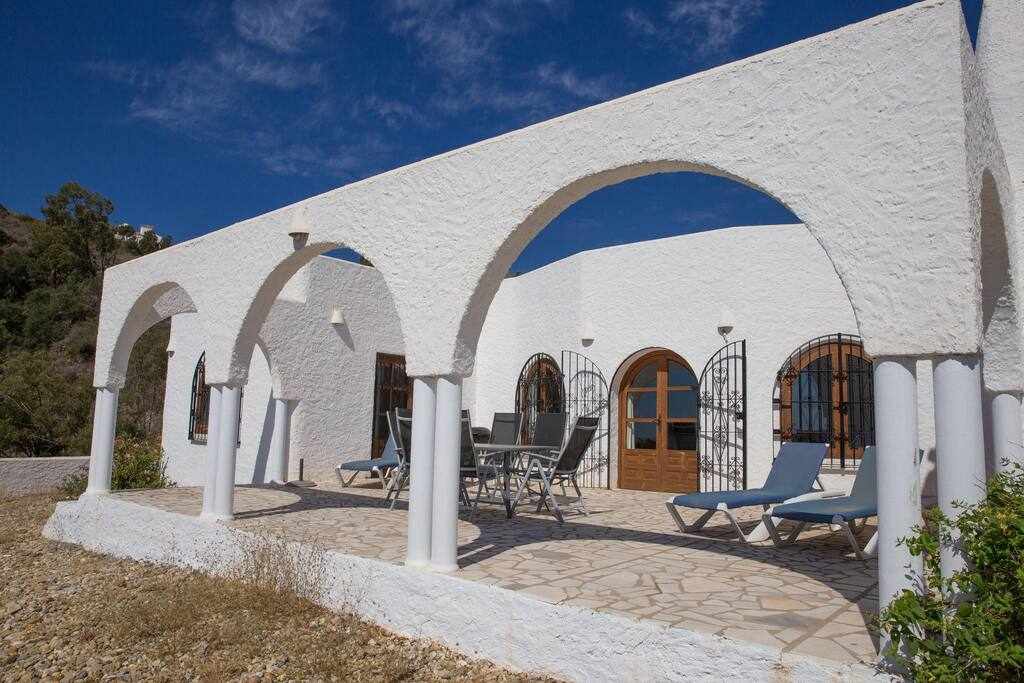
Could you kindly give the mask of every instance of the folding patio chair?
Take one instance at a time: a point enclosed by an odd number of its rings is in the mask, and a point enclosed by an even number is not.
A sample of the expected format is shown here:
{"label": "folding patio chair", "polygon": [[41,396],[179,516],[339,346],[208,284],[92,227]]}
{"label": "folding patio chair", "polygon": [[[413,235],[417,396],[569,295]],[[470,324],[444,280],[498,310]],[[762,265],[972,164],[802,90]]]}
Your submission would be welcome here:
{"label": "folding patio chair", "polygon": [[[522,429],[522,421],[523,417],[521,413],[495,413],[489,433],[488,443],[503,445],[518,444]],[[496,451],[487,451],[476,456],[477,473],[485,475],[478,477],[476,495],[473,502],[475,510],[485,490],[489,493],[490,500],[494,500],[487,486],[488,482],[503,474],[504,454]]]}
{"label": "folding patio chair", "polygon": [[514,510],[524,494],[530,491],[530,481],[538,481],[541,487],[537,511],[550,502],[549,506],[559,523],[564,523],[564,517],[551,488],[553,484],[561,484],[564,492],[564,482],[570,483],[577,494],[575,505],[583,515],[588,514],[583,501],[583,495],[577,481],[578,470],[600,424],[600,417],[578,417],[565,444],[557,455],[553,455],[549,452],[527,452],[528,465],[521,475],[521,481],[512,506]]}
{"label": "folding patio chair", "polygon": [[[732,512],[738,508],[760,505],[765,510],[772,505],[793,500],[809,494],[814,497],[839,495],[839,492],[812,491],[827,450],[827,444],[786,442],[782,444],[763,487],[753,489],[695,493],[679,495],[666,501],[666,507],[682,533],[699,531],[716,512],[722,512],[727,516],[740,539],[745,542],[765,539],[752,534],[744,534]],[[679,513],[678,507],[706,510],[691,526],[686,524]]]}
{"label": "folding patio chair", "polygon": [[388,425],[396,444],[396,453],[399,460],[399,465],[392,473],[388,490],[385,497],[386,501],[390,499],[390,508],[394,509],[402,491],[407,487],[410,475],[411,453],[410,443],[411,439],[412,415],[410,410],[397,408],[388,412]]}
{"label": "folding patio chair", "polygon": [[[778,546],[793,543],[808,523],[816,523],[836,525],[842,529],[857,558],[861,560],[874,555],[877,543],[877,532],[869,541],[865,549],[861,550],[855,536],[857,520],[861,520],[861,528],[869,517],[877,516],[876,448],[868,445],[864,450],[851,491],[849,495],[816,500],[808,500],[777,505],[763,514],[763,519],[774,545]],[[773,518],[790,520],[796,522],[795,528],[783,541],[780,537]]]}

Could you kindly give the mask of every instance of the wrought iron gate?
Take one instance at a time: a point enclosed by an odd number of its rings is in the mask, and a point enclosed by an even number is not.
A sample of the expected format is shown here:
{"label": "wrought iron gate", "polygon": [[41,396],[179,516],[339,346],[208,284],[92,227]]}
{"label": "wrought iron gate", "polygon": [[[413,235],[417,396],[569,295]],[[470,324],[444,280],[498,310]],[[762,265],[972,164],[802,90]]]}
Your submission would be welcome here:
{"label": "wrought iron gate", "polygon": [[811,339],[793,352],[778,372],[773,397],[773,432],[776,454],[783,441],[826,443],[829,447],[825,467],[850,469],[858,467],[864,448],[875,442],[873,399],[873,362],[864,352],[861,338],[856,335],[840,333]]}
{"label": "wrought iron gate", "polygon": [[585,487],[610,487],[609,465],[610,453],[610,405],[608,384],[598,366],[590,359],[576,352],[563,350],[561,354],[561,367],[565,385],[565,410],[568,415],[568,429],[578,417],[588,416],[601,417],[598,429],[581,465],[579,484]]}
{"label": "wrought iron gate", "polygon": [[565,408],[564,400],[563,374],[554,358],[544,353],[537,353],[530,357],[523,366],[518,380],[516,394],[516,412],[523,414],[522,443],[532,443],[538,414],[564,412]]}
{"label": "wrought iron gate", "polygon": [[746,340],[728,343],[717,351],[706,364],[699,379],[698,412],[699,483],[702,491],[734,490],[747,487],[746,399]]}
{"label": "wrought iron gate", "polygon": [[600,416],[601,420],[593,441],[584,458],[579,475],[579,485],[587,487],[610,487],[609,467],[610,449],[610,405],[608,384],[596,363],[581,354],[571,351],[561,351],[561,366],[549,354],[537,353],[530,357],[521,369],[516,392],[516,411],[523,414],[523,441],[528,444],[535,434],[537,414],[548,412],[563,412],[567,413],[566,430],[570,430],[576,418],[583,416]]}

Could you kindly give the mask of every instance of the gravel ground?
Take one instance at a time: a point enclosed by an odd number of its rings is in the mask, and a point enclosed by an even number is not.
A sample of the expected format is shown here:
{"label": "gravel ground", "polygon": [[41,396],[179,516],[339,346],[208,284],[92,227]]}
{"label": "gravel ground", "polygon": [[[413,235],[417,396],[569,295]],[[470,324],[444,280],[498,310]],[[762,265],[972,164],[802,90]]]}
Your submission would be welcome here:
{"label": "gravel ground", "polygon": [[32,496],[0,501],[0,677],[4,681],[155,680],[252,681],[305,680],[387,681],[414,680],[528,681],[551,680],[515,674],[487,662],[469,659],[435,643],[397,636],[353,617],[332,613],[298,597],[232,580],[216,579],[180,570],[107,557],[41,538],[40,531],[57,498],[53,496]]}

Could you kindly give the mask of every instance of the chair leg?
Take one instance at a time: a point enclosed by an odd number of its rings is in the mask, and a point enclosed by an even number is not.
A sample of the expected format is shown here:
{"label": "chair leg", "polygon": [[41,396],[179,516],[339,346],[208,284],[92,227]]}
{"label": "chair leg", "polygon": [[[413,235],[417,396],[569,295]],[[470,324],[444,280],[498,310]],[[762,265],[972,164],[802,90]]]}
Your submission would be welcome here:
{"label": "chair leg", "polygon": [[403,472],[400,476],[397,488],[393,497],[390,505],[390,509],[394,509],[400,497],[401,492],[405,485],[407,479],[407,475]]}
{"label": "chair leg", "polygon": [[854,553],[858,560],[864,561],[865,557],[860,548],[854,533],[854,527],[852,523],[848,522],[840,515],[836,515],[832,521],[833,524],[840,525]]}
{"label": "chair leg", "polygon": [[763,513],[762,519],[765,526],[773,543],[776,547],[780,547],[785,544],[779,535],[770,512]]}
{"label": "chair leg", "polygon": [[[862,556],[869,558],[875,557],[877,552],[878,538],[877,530],[869,540],[862,552]],[[862,526],[866,524],[866,520]]]}
{"label": "chair leg", "polygon": [[343,488],[349,487],[353,482],[357,476],[358,476],[359,472],[353,472],[352,476],[347,480],[343,477],[341,468],[337,468],[336,471]]}
{"label": "chair leg", "polygon": [[546,493],[546,498],[550,499],[551,504],[550,507],[559,524],[564,524],[564,517],[559,506],[552,490],[551,481],[542,470],[541,474],[542,488],[542,501],[545,500],[544,493]]}
{"label": "chair leg", "polygon": [[802,521],[797,523],[792,532],[786,537],[785,544],[788,545],[794,543],[796,539],[799,535],[805,528],[807,523]]}
{"label": "chair leg", "polygon": [[693,533],[701,530],[709,520],[718,510],[710,510],[706,511],[691,525],[687,525],[679,513],[677,507],[670,500],[665,503],[668,511],[675,522],[681,533]]}
{"label": "chair leg", "polygon": [[583,495],[574,474],[570,481],[578,496],[577,505],[584,515],[590,515],[584,504]]}
{"label": "chair leg", "polygon": [[724,504],[724,503],[720,503],[718,507],[719,511],[724,512],[730,521],[739,539],[745,543],[751,544],[751,539],[744,533],[737,520],[730,509]]}

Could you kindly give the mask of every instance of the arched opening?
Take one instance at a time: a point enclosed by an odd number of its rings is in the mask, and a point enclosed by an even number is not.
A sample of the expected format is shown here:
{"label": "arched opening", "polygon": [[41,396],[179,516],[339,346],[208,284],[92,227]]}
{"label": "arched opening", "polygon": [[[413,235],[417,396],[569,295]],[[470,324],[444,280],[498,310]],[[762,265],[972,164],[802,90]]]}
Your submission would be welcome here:
{"label": "arched opening", "polygon": [[[742,377],[739,366],[751,368],[750,387],[730,387],[730,393],[762,397],[770,394],[778,364],[801,341],[834,324],[857,330],[857,322],[850,300],[831,260],[811,231],[784,205],[749,182],[679,164],[640,164],[580,180],[548,199],[548,214],[537,208],[518,233],[510,237],[495,258],[513,265],[496,288],[477,338],[474,373],[467,386],[474,418],[486,423],[492,412],[510,411],[509,394],[522,403],[519,387],[527,376],[521,360],[541,351],[579,354],[609,381],[610,410],[606,484],[665,490],[669,483],[638,483],[617,470],[622,461],[623,423],[619,411],[620,363],[637,349],[685,349],[698,374],[729,343],[751,349],[751,364],[735,362],[737,383]],[[771,408],[765,403],[730,413],[729,453],[712,452],[711,428],[704,445],[708,459],[693,458],[691,477],[701,463],[725,462],[707,482],[679,481],[680,491],[758,486],[771,467]],[[484,297],[482,281],[476,294]],[[703,450],[699,440],[693,452]]]}
{"label": "arched opening", "polygon": [[517,383],[515,403],[516,411],[523,416],[521,437],[522,443],[533,443],[538,415],[544,413],[561,413],[565,411],[565,401],[563,386],[563,375],[557,361],[548,354],[538,353],[530,357],[523,366]]}
{"label": "arched opening", "polygon": [[864,448],[875,443],[874,416],[873,361],[864,351],[861,339],[858,335],[839,333],[809,340],[793,352],[778,370],[773,393],[773,436],[776,454],[783,441],[826,443],[829,448],[824,465],[831,469],[856,469],[863,455]]}
{"label": "arched opening", "polygon": [[698,385],[697,377],[688,362],[673,351],[658,350],[640,357],[627,370],[619,391],[619,451],[618,482],[619,488],[653,491],[691,492],[699,490],[699,468],[697,448],[697,419]]}
{"label": "arched opening", "polygon": [[[267,395],[268,401],[247,400],[240,435],[239,465],[253,458],[253,480],[278,479],[278,456],[264,472],[265,446],[287,433],[288,444],[274,452],[284,454],[289,479],[298,479],[300,462],[305,480],[324,481],[336,478],[335,468],[346,462],[381,457],[390,436],[386,415],[389,410],[411,406],[411,385],[405,374],[405,348],[399,317],[383,273],[370,260],[336,243],[305,244],[280,262],[268,276],[252,302],[235,343],[231,373],[238,378],[248,396]],[[269,366],[266,379],[253,351],[258,348]],[[177,444],[172,450],[187,451],[187,444]],[[184,376],[178,381],[185,391]],[[279,417],[288,425],[276,423]]]}
{"label": "arched opening", "polygon": [[206,383],[206,375],[205,352],[196,364],[192,380],[189,415],[188,439],[194,443],[207,444],[209,429],[210,398],[211,394],[210,388]]}
{"label": "arched opening", "polygon": [[1020,319],[1003,208],[997,183],[990,171],[984,171],[980,199],[980,268],[983,368],[984,387],[987,399],[984,403],[984,430],[986,458],[986,468],[989,473],[1002,467],[1003,463],[1021,458],[1021,434],[1019,414],[1020,392],[1023,387]]}

